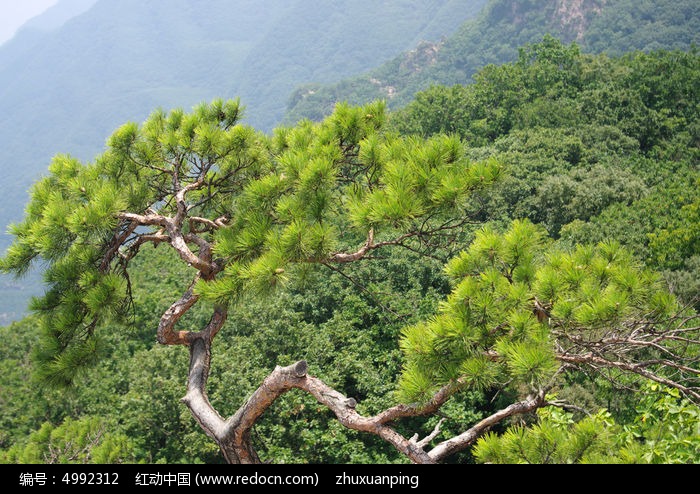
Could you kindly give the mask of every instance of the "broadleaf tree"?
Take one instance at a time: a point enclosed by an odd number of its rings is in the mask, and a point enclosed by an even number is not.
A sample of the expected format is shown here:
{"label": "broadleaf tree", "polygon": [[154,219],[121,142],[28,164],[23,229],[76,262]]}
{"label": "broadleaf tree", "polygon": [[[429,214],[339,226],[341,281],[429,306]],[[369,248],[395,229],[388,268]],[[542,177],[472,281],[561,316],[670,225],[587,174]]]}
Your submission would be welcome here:
{"label": "broadleaf tree", "polygon": [[[158,344],[187,347],[190,359],[184,402],[205,433],[215,441],[228,463],[260,463],[250,432],[258,419],[280,395],[299,388],[330,409],[345,427],[379,436],[415,463],[435,463],[471,446],[488,429],[507,418],[559,403],[546,398],[569,372],[586,368],[631,385],[628,374],[673,387],[694,401],[700,401],[697,383],[698,329],[670,296],[618,245],[611,243],[559,253],[536,225],[518,220],[507,231],[479,230],[470,246],[462,243],[481,207],[481,195],[504,174],[502,165],[492,160],[473,163],[466,159],[462,142],[454,136],[439,135],[426,139],[398,135],[387,130],[388,113],[381,101],[358,108],[342,104],[321,123],[306,122],[265,135],[241,123],[242,108],[237,100],[214,100],[187,112],[157,110],[142,124],[126,123],[108,139],[106,152],[87,165],[65,154],[54,157],[47,176],[34,185],[24,221],[10,228],[16,239],[0,262],[1,271],[21,275],[35,262],[43,265],[47,291],[31,303],[41,320],[42,336],[33,353],[40,376],[50,383],[68,385],[98,355],[100,331],[106,321],[128,319],[131,308],[130,262],[147,246],[169,246],[191,270],[191,281],[163,313],[155,331]],[[225,419],[211,404],[206,394],[214,339],[225,326],[231,304],[244,304],[252,297],[268,296],[312,264],[335,270],[339,265],[369,260],[389,248],[404,248],[426,256],[455,256],[445,267],[455,289],[432,320],[406,328],[400,343],[406,360],[398,384],[396,405],[370,418],[357,413],[357,402],[309,374],[306,361],[274,369],[237,411]],[[440,440],[440,425],[424,439],[404,437],[394,425],[402,419],[433,414],[462,389],[512,389],[523,398],[454,437]],[[183,317],[198,304],[212,312],[205,327],[186,328]]]}

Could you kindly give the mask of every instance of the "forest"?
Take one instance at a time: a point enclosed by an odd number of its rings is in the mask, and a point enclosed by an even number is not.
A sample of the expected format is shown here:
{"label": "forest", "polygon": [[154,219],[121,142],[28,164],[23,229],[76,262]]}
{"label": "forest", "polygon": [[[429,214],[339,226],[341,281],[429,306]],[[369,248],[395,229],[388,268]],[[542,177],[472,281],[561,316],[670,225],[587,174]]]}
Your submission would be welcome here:
{"label": "forest", "polygon": [[22,275],[34,262],[46,267],[47,294],[32,301],[33,315],[0,329],[5,344],[0,349],[0,463],[433,463],[697,463],[700,458],[700,118],[700,55],[696,49],[636,50],[617,55],[584,53],[579,44],[546,37],[521,46],[514,61],[483,66],[470,84],[433,85],[393,110],[380,100],[361,105],[338,103],[323,121],[302,120],[265,134],[241,123],[245,102],[216,100],[190,110],[155,110],[143,125],[127,123],[113,132],[105,152],[88,164],[57,154],[46,177],[34,185],[24,221],[11,227],[14,242],[0,262],[2,273]]}

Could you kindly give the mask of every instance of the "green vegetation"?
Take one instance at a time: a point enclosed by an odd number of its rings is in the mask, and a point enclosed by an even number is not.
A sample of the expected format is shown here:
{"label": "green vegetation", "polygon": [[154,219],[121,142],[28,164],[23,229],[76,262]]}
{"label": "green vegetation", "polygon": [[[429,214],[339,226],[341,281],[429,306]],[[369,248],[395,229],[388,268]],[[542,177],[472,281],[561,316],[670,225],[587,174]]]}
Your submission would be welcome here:
{"label": "green vegetation", "polygon": [[517,60],[519,47],[538,42],[548,34],[567,44],[575,41],[583,52],[619,56],[635,50],[647,52],[663,49],[684,51],[700,43],[700,11],[695,0],[605,0],[589,0],[578,2],[557,2],[549,0],[533,0],[514,2],[507,0],[490,0],[477,17],[464,23],[453,35],[439,42],[426,42],[370,71],[329,84],[319,80],[301,85],[290,98],[283,122],[292,123],[304,118],[319,120],[331,112],[335,103],[340,101],[361,104],[377,99],[386,99],[391,109],[401,108],[412,101],[416,94],[435,84],[447,86],[472,83],[472,77],[489,64],[499,65]]}
{"label": "green vegetation", "polygon": [[[628,53],[619,57],[583,54],[578,46],[548,38],[522,47],[516,62],[486,66],[469,86],[432,86],[401,110],[390,112],[379,102],[360,107],[340,105],[323,122],[304,121],[266,135],[240,123],[241,108],[237,101],[213,101],[188,113],[155,111],[143,125],[125,124],[112,135],[106,152],[88,165],[66,156],[56,156],[47,177],[35,185],[25,221],[14,227],[15,243],[0,263],[5,272],[21,272],[35,259],[46,263],[47,295],[34,301],[35,315],[1,329],[6,344],[0,351],[3,369],[0,459],[6,462],[241,462],[388,463],[440,461],[507,463],[695,463],[700,459],[697,307],[699,94],[700,58],[695,49]],[[202,409],[239,418],[234,438]],[[374,425],[370,434],[352,419],[361,416]],[[431,437],[417,446],[408,437]]]}
{"label": "green vegetation", "polygon": [[566,464],[579,463],[598,463],[611,464],[634,463],[669,464],[693,464],[697,462],[700,445],[700,417],[697,406],[681,398],[675,390],[663,390],[654,384],[648,387],[648,394],[635,408],[637,415],[633,422],[622,426],[616,423],[608,412],[602,411],[577,421],[573,413],[554,408],[538,410],[538,424],[531,427],[514,426],[501,436],[490,432],[480,439],[475,447],[475,455],[479,462],[490,463]]}
{"label": "green vegetation", "polygon": [[[43,32],[28,32],[0,48],[0,155],[3,194],[0,198],[0,255],[12,242],[7,225],[21,221],[31,184],[46,174],[46,166],[56,154],[68,153],[79,160],[90,160],[104,149],[105,137],[125,121],[142,122],[154,108],[190,107],[215,98],[240,97],[247,105],[246,120],[257,129],[270,133],[282,117],[287,98],[297,85],[310,81],[329,82],[361,72],[408,49],[422,39],[437,40],[454,32],[462,22],[474,16],[486,0],[456,0],[375,2],[368,0],[309,2],[305,0],[212,0],[202,3],[189,0],[173,0],[156,6],[137,0],[99,0],[92,9],[59,29]],[[0,325],[20,319],[31,295],[40,295],[39,273],[17,282],[0,275]]]}
{"label": "green vegetation", "polygon": [[697,271],[692,263],[699,253],[697,241],[698,167],[698,95],[696,78],[700,70],[698,51],[635,52],[617,58],[582,54],[576,44],[564,45],[550,36],[541,43],[522,47],[518,61],[500,66],[489,65],[475,77],[476,83],[466,86],[435,86],[417,95],[415,100],[395,115],[394,124],[400,132],[427,136],[441,132],[451,132],[471,144],[471,157],[491,157],[508,164],[508,175],[489,196],[484,208],[484,220],[501,221],[511,218],[527,218],[546,227],[549,235],[570,245],[614,240],[627,247],[649,266],[665,272],[668,281],[674,280],[674,291],[690,304],[697,300]]}

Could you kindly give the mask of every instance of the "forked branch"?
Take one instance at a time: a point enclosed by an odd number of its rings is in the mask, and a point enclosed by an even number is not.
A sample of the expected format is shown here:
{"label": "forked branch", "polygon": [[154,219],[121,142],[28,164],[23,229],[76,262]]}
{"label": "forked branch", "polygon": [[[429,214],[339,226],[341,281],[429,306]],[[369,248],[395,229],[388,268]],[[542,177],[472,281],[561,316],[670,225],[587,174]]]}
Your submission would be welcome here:
{"label": "forked branch", "polygon": [[277,367],[234,415],[224,420],[209,403],[205,390],[210,358],[210,345],[205,338],[199,338],[190,346],[191,360],[188,392],[183,401],[190,409],[202,427],[219,445],[227,460],[232,463],[259,463],[260,459],[254,449],[251,439],[252,428],[265,411],[280,397],[293,389],[305,391],[333,412],[340,423],[349,429],[377,435],[415,463],[428,464],[438,462],[453,454],[468,448],[484,433],[494,425],[508,417],[519,414],[528,413],[546,404],[543,395],[534,396],[501,410],[486,418],[460,435],[442,442],[429,451],[425,448],[440,434],[440,424],[423,440],[418,441],[416,436],[408,438],[397,432],[392,425],[397,419],[429,415],[441,407],[459,388],[453,384],[439,390],[426,405],[400,405],[373,416],[363,416],[356,410],[357,402],[332,388],[319,379],[308,374],[308,366],[304,360],[287,367]]}

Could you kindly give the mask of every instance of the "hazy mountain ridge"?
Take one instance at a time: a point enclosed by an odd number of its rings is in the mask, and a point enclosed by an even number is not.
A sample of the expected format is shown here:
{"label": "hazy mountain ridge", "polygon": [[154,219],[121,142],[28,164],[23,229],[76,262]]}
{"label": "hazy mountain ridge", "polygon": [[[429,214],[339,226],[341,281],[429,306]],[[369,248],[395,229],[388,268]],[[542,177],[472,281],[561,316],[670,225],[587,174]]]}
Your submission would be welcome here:
{"label": "hazy mountain ridge", "polygon": [[491,0],[476,18],[463,24],[455,34],[443,42],[426,47],[432,54],[427,57],[416,51],[406,52],[385,64],[365,73],[330,85],[310,84],[297,88],[288,106],[284,122],[290,124],[303,118],[318,119],[330,113],[337,101],[348,101],[357,105],[379,98],[387,99],[390,106],[396,108],[406,104],[417,92],[434,84],[448,85],[469,83],[473,74],[486,65],[503,63],[514,60],[518,54],[518,47],[540,41],[545,34],[550,34],[566,42],[576,42],[587,52],[617,55],[633,50],[686,49],[700,41],[700,5],[690,0],[633,1],[629,0],[529,0],[521,2],[506,0]]}
{"label": "hazy mountain ridge", "polygon": [[60,0],[55,4],[42,13],[30,19],[20,27],[13,37],[0,45],[0,72],[7,66],[17,61],[21,62],[26,57],[30,57],[33,49],[37,46],[53,31],[58,29],[75,17],[86,12],[95,4],[98,0]]}
{"label": "hazy mountain ridge", "polygon": [[41,14],[27,21],[21,29],[35,29],[45,31],[53,30],[61,27],[68,21],[76,16],[84,13],[97,3],[97,0],[59,0],[56,4],[49,8]]}
{"label": "hazy mountain ridge", "polygon": [[[255,125],[268,130],[278,124],[284,114],[289,96],[297,85],[291,81],[331,83],[362,71],[361,67],[373,67],[393,58],[396,54],[412,48],[423,40],[437,41],[454,33],[464,21],[476,16],[487,0],[456,0],[423,2],[417,7],[413,1],[405,0],[398,2],[375,2],[370,10],[360,2],[346,2],[335,0],[311,7],[302,1],[291,8],[289,17],[282,19],[250,53],[244,64],[246,71],[242,73],[234,90],[256,115]],[[286,41],[301,35],[306,49],[301,49]],[[271,81],[261,81],[260,74],[286,74]],[[325,39],[313,30],[308,30],[308,26],[325,26]],[[287,62],[283,66],[278,65],[279,56]],[[378,32],[386,41],[378,44]],[[399,18],[394,15],[398,11],[407,13]]]}

